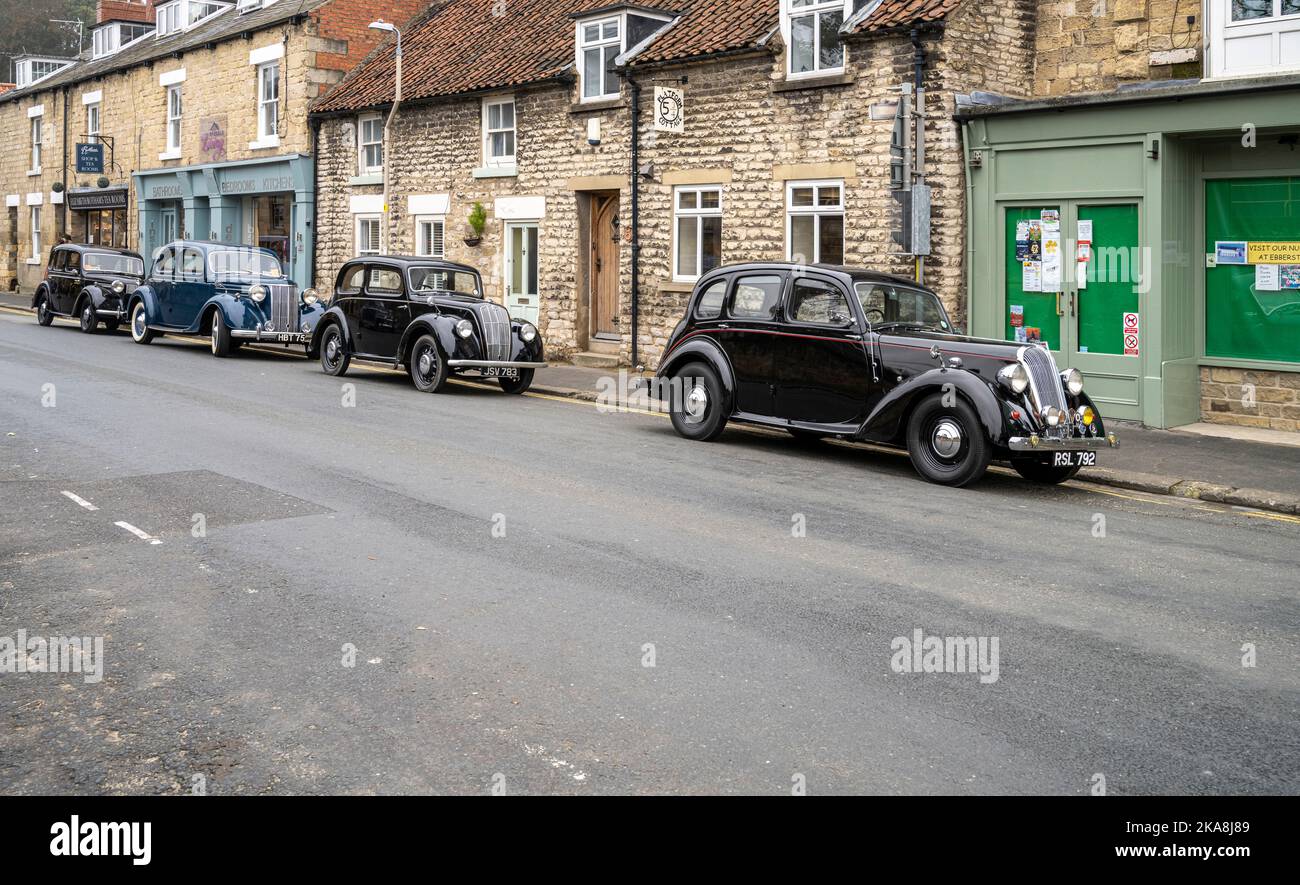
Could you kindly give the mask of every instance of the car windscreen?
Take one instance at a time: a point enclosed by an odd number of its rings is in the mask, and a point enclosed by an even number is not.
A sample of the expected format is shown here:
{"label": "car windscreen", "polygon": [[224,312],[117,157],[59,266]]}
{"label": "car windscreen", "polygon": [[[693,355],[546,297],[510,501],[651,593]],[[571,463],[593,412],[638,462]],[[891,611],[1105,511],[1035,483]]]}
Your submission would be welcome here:
{"label": "car windscreen", "polygon": [[263,279],[282,279],[284,275],[279,260],[273,255],[253,249],[221,249],[210,252],[208,260],[213,279],[219,280],[228,279],[254,280]]}
{"label": "car windscreen", "polygon": [[476,296],[480,295],[480,282],[477,274],[469,272],[433,266],[427,267],[416,266],[409,269],[411,293],[450,292],[467,295]]}
{"label": "car windscreen", "polygon": [[87,252],[83,256],[82,265],[85,272],[129,275],[139,277],[144,275],[143,259],[137,257],[106,253]]}
{"label": "car windscreen", "polygon": [[929,292],[888,283],[857,281],[853,287],[868,321],[874,326],[897,323],[922,326],[943,331],[951,331],[949,320],[938,298]]}

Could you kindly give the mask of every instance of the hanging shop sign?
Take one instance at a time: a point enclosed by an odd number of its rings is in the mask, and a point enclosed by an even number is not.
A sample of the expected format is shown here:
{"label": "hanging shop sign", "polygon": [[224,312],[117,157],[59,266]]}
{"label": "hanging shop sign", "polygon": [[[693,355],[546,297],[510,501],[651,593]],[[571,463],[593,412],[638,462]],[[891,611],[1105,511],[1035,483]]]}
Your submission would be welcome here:
{"label": "hanging shop sign", "polygon": [[75,148],[76,170],[78,174],[102,174],[104,170],[104,146],[99,143],[76,143]]}
{"label": "hanging shop sign", "polygon": [[684,90],[678,87],[668,87],[656,86],[654,100],[654,131],[684,134]]}

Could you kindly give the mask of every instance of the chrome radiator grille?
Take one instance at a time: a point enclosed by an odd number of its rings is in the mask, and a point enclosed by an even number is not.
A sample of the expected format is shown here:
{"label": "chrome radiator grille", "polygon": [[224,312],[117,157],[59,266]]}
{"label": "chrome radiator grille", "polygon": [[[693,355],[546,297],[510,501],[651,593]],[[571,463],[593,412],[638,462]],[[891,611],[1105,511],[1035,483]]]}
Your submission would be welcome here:
{"label": "chrome radiator grille", "polygon": [[493,361],[508,361],[511,356],[511,320],[508,311],[499,305],[488,303],[477,306],[477,313],[484,336],[484,358]]}
{"label": "chrome radiator grille", "polygon": [[1020,359],[1030,376],[1030,384],[1036,410],[1041,413],[1043,407],[1052,406],[1065,411],[1068,407],[1060,375],[1050,351],[1046,347],[1030,346],[1020,350]]}
{"label": "chrome radiator grille", "polygon": [[273,331],[277,333],[290,332],[296,332],[298,314],[297,305],[298,299],[295,286],[278,284],[266,286],[270,304],[268,312],[269,319],[273,326]]}

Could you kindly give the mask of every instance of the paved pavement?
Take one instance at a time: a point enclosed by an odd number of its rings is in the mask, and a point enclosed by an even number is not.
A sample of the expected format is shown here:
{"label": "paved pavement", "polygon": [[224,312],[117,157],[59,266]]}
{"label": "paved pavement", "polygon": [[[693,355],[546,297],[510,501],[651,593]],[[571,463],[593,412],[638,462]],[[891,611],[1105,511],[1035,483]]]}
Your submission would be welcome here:
{"label": "paved pavement", "polygon": [[[1088,793],[1102,774],[1109,793],[1295,793],[1300,787],[1300,617],[1296,583],[1300,519],[1102,487],[1033,488],[1002,473],[961,492],[921,483],[901,457],[842,445],[799,446],[783,435],[731,429],[715,445],[683,442],[658,415],[604,413],[584,402],[545,395],[510,398],[486,386],[456,385],[439,397],[417,394],[399,373],[359,370],[335,380],[301,358],[254,351],[215,361],[202,345],[169,338],[141,348],[124,334],[84,336],[65,322],[43,330],[28,318],[0,312],[0,635],[103,637],[103,675],[0,672],[0,791],[155,793],[383,793],[786,793],[802,782],[810,793]],[[914,633],[985,641],[984,671],[953,658],[946,672],[901,673]]]}

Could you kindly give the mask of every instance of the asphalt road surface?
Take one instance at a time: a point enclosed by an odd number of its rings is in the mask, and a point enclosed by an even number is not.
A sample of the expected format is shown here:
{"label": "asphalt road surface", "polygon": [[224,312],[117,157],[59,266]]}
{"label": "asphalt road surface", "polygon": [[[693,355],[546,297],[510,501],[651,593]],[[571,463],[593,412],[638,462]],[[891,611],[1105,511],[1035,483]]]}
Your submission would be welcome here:
{"label": "asphalt road surface", "polygon": [[[102,637],[102,680],[76,672],[0,672],[0,791],[7,793],[711,793],[1092,793],[1103,781],[1108,794],[1300,792],[1300,519],[1080,486],[1040,490],[1001,473],[963,492],[926,485],[894,454],[732,428],[714,445],[679,440],[664,416],[603,413],[590,404],[462,384],[428,397],[396,373],[360,369],[335,380],[301,357],[248,351],[216,361],[202,344],[169,338],[141,348],[122,333],[85,336],[66,322],[40,329],[30,317],[0,313],[0,637]],[[983,637],[986,668],[953,658],[947,672],[896,672],[917,629],[926,637]]]}

